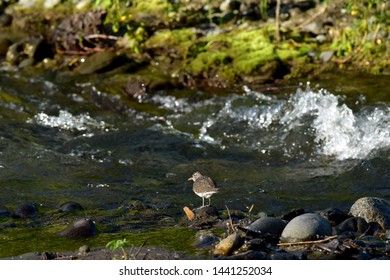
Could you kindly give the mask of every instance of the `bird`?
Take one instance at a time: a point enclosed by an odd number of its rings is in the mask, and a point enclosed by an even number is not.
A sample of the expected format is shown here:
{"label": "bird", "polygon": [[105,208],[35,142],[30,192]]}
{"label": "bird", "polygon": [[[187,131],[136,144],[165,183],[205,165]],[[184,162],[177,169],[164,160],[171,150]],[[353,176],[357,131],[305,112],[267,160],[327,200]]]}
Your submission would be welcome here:
{"label": "bird", "polygon": [[219,188],[217,188],[215,182],[209,177],[203,175],[199,172],[197,171],[189,178],[188,179],[189,181],[193,180],[193,190],[195,194],[202,198],[202,207],[206,206],[205,205],[205,198],[209,198],[209,202],[208,206],[210,206],[211,196],[216,193],[219,192]]}

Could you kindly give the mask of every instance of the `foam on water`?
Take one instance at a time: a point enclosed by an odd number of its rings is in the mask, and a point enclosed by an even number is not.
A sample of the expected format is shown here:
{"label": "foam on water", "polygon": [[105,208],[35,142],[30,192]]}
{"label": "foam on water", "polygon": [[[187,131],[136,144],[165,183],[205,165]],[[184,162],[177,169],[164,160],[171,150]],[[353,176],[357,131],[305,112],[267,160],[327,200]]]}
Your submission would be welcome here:
{"label": "foam on water", "polygon": [[40,113],[36,114],[33,118],[28,120],[29,123],[35,123],[42,126],[53,128],[57,128],[65,130],[78,131],[87,131],[93,128],[101,129],[105,129],[107,127],[104,121],[99,122],[94,119],[87,114],[81,114],[75,116],[68,112],[64,110],[60,110],[58,116],[51,116],[44,113]]}
{"label": "foam on water", "polygon": [[290,130],[298,127],[307,115],[313,119],[310,125],[314,132],[315,137],[314,139],[317,149],[318,154],[329,156],[333,156],[340,160],[351,159],[363,159],[368,157],[377,151],[390,148],[390,114],[389,107],[382,104],[380,108],[377,107],[372,110],[364,108],[355,113],[344,103],[340,103],[340,97],[334,95],[322,89],[318,91],[314,91],[307,87],[305,91],[299,90],[292,96],[288,102],[291,108],[287,110],[281,120]]}

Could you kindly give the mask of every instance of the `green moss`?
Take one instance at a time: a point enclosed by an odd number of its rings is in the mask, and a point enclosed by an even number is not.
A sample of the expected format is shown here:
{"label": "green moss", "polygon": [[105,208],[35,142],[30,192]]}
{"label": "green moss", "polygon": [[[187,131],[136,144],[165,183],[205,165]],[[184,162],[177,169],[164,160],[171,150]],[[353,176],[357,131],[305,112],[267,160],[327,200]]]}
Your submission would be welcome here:
{"label": "green moss", "polygon": [[190,69],[193,74],[196,75],[200,75],[203,71],[207,71],[212,68],[215,67],[220,67],[229,63],[231,59],[229,55],[227,53],[223,52],[203,52],[198,55],[195,59],[191,61],[190,65]]}

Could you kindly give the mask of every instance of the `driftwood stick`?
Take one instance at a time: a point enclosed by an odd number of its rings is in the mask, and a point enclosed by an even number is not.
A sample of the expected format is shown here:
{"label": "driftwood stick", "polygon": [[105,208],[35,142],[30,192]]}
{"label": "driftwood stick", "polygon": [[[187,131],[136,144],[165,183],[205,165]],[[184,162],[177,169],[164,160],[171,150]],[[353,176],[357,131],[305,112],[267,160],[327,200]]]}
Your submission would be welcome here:
{"label": "driftwood stick", "polygon": [[330,236],[320,240],[308,241],[291,242],[281,243],[277,244],[277,246],[285,246],[302,245],[310,245],[320,243],[327,242],[327,241],[335,239],[338,236],[336,235],[332,236]]}

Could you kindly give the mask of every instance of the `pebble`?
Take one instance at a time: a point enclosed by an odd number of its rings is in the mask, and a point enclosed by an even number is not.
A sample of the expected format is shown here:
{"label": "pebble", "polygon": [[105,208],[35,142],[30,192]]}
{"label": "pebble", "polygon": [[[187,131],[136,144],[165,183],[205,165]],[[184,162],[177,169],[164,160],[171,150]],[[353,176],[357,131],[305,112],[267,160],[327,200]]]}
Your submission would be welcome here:
{"label": "pebble", "polygon": [[281,242],[293,242],[308,241],[323,238],[332,234],[331,224],[324,218],[318,214],[311,213],[307,213],[296,217],[289,222],[284,229],[281,236]]}
{"label": "pebble", "polygon": [[90,252],[90,247],[88,245],[84,245],[80,247],[78,251],[80,254],[85,254],[89,252]]}
{"label": "pebble", "polygon": [[91,237],[96,235],[97,234],[96,227],[95,223],[93,221],[86,219],[82,219],[74,222],[74,223],[59,234],[60,236],[69,238],[86,237]]}
{"label": "pebble", "polygon": [[384,230],[390,228],[390,205],[388,201],[384,199],[375,197],[364,197],[357,200],[352,206],[350,210],[350,214],[355,217],[360,217],[364,218],[368,222],[376,222],[381,225]]}
{"label": "pebble", "polygon": [[258,232],[279,235],[282,233],[287,224],[285,221],[279,218],[273,217],[265,217],[258,219],[252,223],[247,227],[247,229]]}

